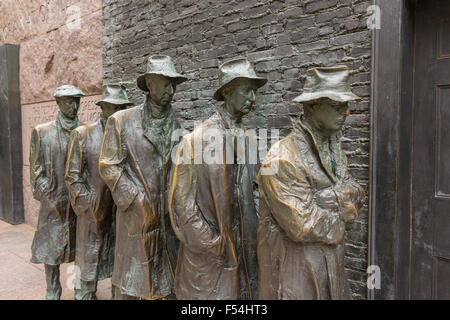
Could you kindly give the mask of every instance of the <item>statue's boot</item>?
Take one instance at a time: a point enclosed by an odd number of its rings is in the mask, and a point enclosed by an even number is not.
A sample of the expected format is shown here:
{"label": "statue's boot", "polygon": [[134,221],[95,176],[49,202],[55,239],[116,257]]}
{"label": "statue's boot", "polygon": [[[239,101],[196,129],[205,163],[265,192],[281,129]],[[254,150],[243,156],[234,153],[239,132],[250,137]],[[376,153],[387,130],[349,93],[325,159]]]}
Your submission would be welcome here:
{"label": "statue's boot", "polygon": [[76,289],[75,292],[75,300],[97,300],[96,294],[97,288],[97,281],[88,281],[80,280],[80,289]]}
{"label": "statue's boot", "polygon": [[60,270],[59,265],[49,265],[45,264],[45,272],[47,288],[46,293],[46,300],[60,300],[62,289],[59,278],[60,278]]}
{"label": "statue's boot", "polygon": [[114,292],[113,299],[116,300],[142,300],[138,297],[131,296],[123,293],[122,293],[120,288],[115,286],[113,286],[114,290],[115,290]]}

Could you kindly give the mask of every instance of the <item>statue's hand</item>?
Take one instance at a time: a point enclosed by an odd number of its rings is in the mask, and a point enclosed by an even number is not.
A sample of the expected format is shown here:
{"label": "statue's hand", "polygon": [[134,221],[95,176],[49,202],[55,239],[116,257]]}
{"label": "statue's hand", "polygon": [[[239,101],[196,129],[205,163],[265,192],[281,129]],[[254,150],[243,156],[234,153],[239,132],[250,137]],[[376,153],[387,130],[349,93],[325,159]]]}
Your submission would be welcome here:
{"label": "statue's hand", "polygon": [[39,193],[41,196],[42,197],[48,194],[49,190],[49,185],[47,181],[45,181],[38,185]]}
{"label": "statue's hand", "polygon": [[98,203],[98,199],[97,195],[93,189],[91,189],[88,196],[88,201],[90,210],[95,220],[99,223],[98,218],[95,214],[97,207]]}
{"label": "statue's hand", "polygon": [[149,202],[144,193],[140,192],[137,196],[133,204],[134,208],[133,209],[140,213],[143,223],[143,232],[146,233],[155,230],[159,229],[159,218],[156,212],[152,208]]}
{"label": "statue's hand", "polygon": [[225,233],[219,237],[219,242],[218,247],[217,254],[220,258],[224,259],[227,266],[228,267],[233,267],[237,266],[237,261],[238,261],[236,249],[231,235],[227,233]]}
{"label": "statue's hand", "polygon": [[354,198],[355,193],[353,189],[349,185],[344,183],[337,186],[335,190],[338,202],[340,214],[341,219],[345,222],[349,222],[357,219],[358,215],[357,208],[355,207]]}
{"label": "statue's hand", "polygon": [[353,204],[350,204],[341,209],[340,216],[343,221],[347,223],[348,222],[350,222],[356,220],[358,216],[358,214],[357,210]]}

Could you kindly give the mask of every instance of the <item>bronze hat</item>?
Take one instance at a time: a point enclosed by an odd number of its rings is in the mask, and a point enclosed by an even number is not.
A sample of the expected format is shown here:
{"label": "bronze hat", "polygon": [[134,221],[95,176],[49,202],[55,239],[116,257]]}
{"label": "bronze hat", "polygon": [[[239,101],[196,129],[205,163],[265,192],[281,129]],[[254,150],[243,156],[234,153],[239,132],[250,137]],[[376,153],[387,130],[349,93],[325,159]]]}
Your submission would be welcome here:
{"label": "bronze hat", "polygon": [[101,102],[105,102],[110,103],[116,105],[130,105],[133,103],[128,100],[128,97],[124,86],[120,84],[112,84],[110,85],[103,85],[102,94],[102,99],[96,102],[96,105],[101,105]]}
{"label": "bronze hat", "polygon": [[64,85],[56,88],[53,95],[55,98],[62,97],[81,97],[85,96],[85,93],[80,89],[72,85]]}
{"label": "bronze hat", "polygon": [[328,98],[334,101],[341,102],[346,102],[354,100],[360,100],[361,98],[351,92],[349,81],[349,71],[347,65],[337,65],[330,67],[316,67],[308,69],[305,84],[301,95],[292,100],[296,102],[304,102],[316,100],[322,98]]}
{"label": "bronze hat", "polygon": [[147,65],[147,72],[137,78],[137,85],[141,90],[145,91],[149,91],[146,82],[146,76],[153,74],[163,75],[170,78],[177,84],[181,83],[187,80],[187,78],[183,76],[176,71],[175,66],[170,56],[160,55],[155,55],[149,57]]}
{"label": "bronze hat", "polygon": [[214,93],[214,98],[219,101],[223,101],[222,89],[228,84],[234,80],[241,78],[245,78],[253,80],[257,88],[259,88],[266,84],[267,79],[257,76],[249,61],[245,58],[234,58],[236,59],[229,60],[223,63],[219,68],[219,82],[220,88]]}

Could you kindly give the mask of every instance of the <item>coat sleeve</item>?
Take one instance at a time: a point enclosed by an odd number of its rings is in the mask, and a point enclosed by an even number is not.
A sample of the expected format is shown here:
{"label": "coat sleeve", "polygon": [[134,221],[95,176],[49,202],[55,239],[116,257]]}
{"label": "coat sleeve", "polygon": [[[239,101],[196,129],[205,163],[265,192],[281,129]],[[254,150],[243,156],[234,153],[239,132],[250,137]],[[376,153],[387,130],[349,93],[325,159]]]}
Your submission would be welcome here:
{"label": "coat sleeve", "polygon": [[32,131],[30,146],[30,153],[29,157],[30,167],[30,183],[34,199],[38,200],[40,201],[43,195],[47,193],[49,188],[49,180],[46,174],[44,163],[44,159],[43,152],[41,149],[40,133],[35,127]]}
{"label": "coat sleeve", "polygon": [[196,202],[197,192],[197,165],[193,163],[193,156],[194,152],[190,141],[185,136],[180,143],[177,152],[176,161],[173,167],[172,177],[169,196],[169,212],[172,225],[175,233],[181,242],[191,250],[199,253],[205,250],[212,250],[216,252],[220,237],[219,233],[213,229],[203,217]]}
{"label": "coat sleeve", "polygon": [[364,190],[354,179],[351,175],[347,172],[342,184],[337,188],[336,192],[336,196],[338,200],[339,205],[341,209],[341,215],[342,219],[346,222],[352,222],[358,218],[358,212],[363,205],[364,204],[365,196],[366,195]]}
{"label": "coat sleeve", "polygon": [[263,199],[270,206],[272,215],[289,238],[295,242],[317,242],[331,244],[338,242],[345,227],[345,223],[341,219],[338,212],[329,209],[321,208],[315,201],[312,187],[307,176],[307,170],[304,166],[301,168],[296,168],[290,161],[283,159],[276,159],[264,164],[262,167],[277,167],[272,161],[278,161],[278,170],[271,175],[259,175],[259,185],[262,191]]}
{"label": "coat sleeve", "polygon": [[65,182],[68,189],[71,203],[77,215],[81,214],[95,207],[95,195],[93,191],[91,191],[83,176],[85,157],[83,150],[79,132],[77,130],[73,130],[70,137],[65,176]]}
{"label": "coat sleeve", "polygon": [[119,210],[125,212],[133,202],[138,194],[138,190],[135,184],[129,176],[124,167],[124,164],[127,156],[127,152],[125,144],[122,138],[122,133],[119,121],[112,116],[108,118],[103,139],[99,160],[99,172],[101,177],[111,190],[112,196]]}

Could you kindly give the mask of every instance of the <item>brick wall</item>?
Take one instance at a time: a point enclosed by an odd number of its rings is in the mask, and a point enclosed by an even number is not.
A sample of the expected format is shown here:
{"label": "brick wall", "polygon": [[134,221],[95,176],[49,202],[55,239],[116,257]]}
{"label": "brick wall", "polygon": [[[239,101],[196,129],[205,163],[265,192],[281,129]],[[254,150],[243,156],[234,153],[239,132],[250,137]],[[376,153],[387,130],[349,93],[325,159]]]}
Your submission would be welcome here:
{"label": "brick wall", "polygon": [[[344,129],[343,146],[348,156],[351,173],[367,190],[369,171],[369,109],[371,50],[371,32],[366,25],[367,15],[366,10],[371,4],[371,0],[244,0],[162,0],[142,1],[120,0],[103,0],[103,72],[105,81],[122,81],[127,87],[131,100],[137,104],[143,102],[143,95],[136,86],[136,77],[145,71],[145,62],[148,55],[160,53],[172,56],[179,70],[191,80],[178,86],[173,106],[184,127],[191,130],[195,121],[205,120],[218,104],[211,98],[217,86],[217,68],[224,60],[238,56],[246,56],[253,64],[257,72],[270,80],[259,92],[257,111],[245,120],[248,126],[254,128],[279,128],[282,136],[287,134],[301,111],[300,105],[290,101],[301,92],[307,68],[314,66],[326,66],[344,62],[350,67],[352,90],[364,99],[360,102],[350,104],[351,112]],[[366,203],[357,222],[348,225],[346,266],[353,298],[366,299],[367,239],[368,208]]]}

